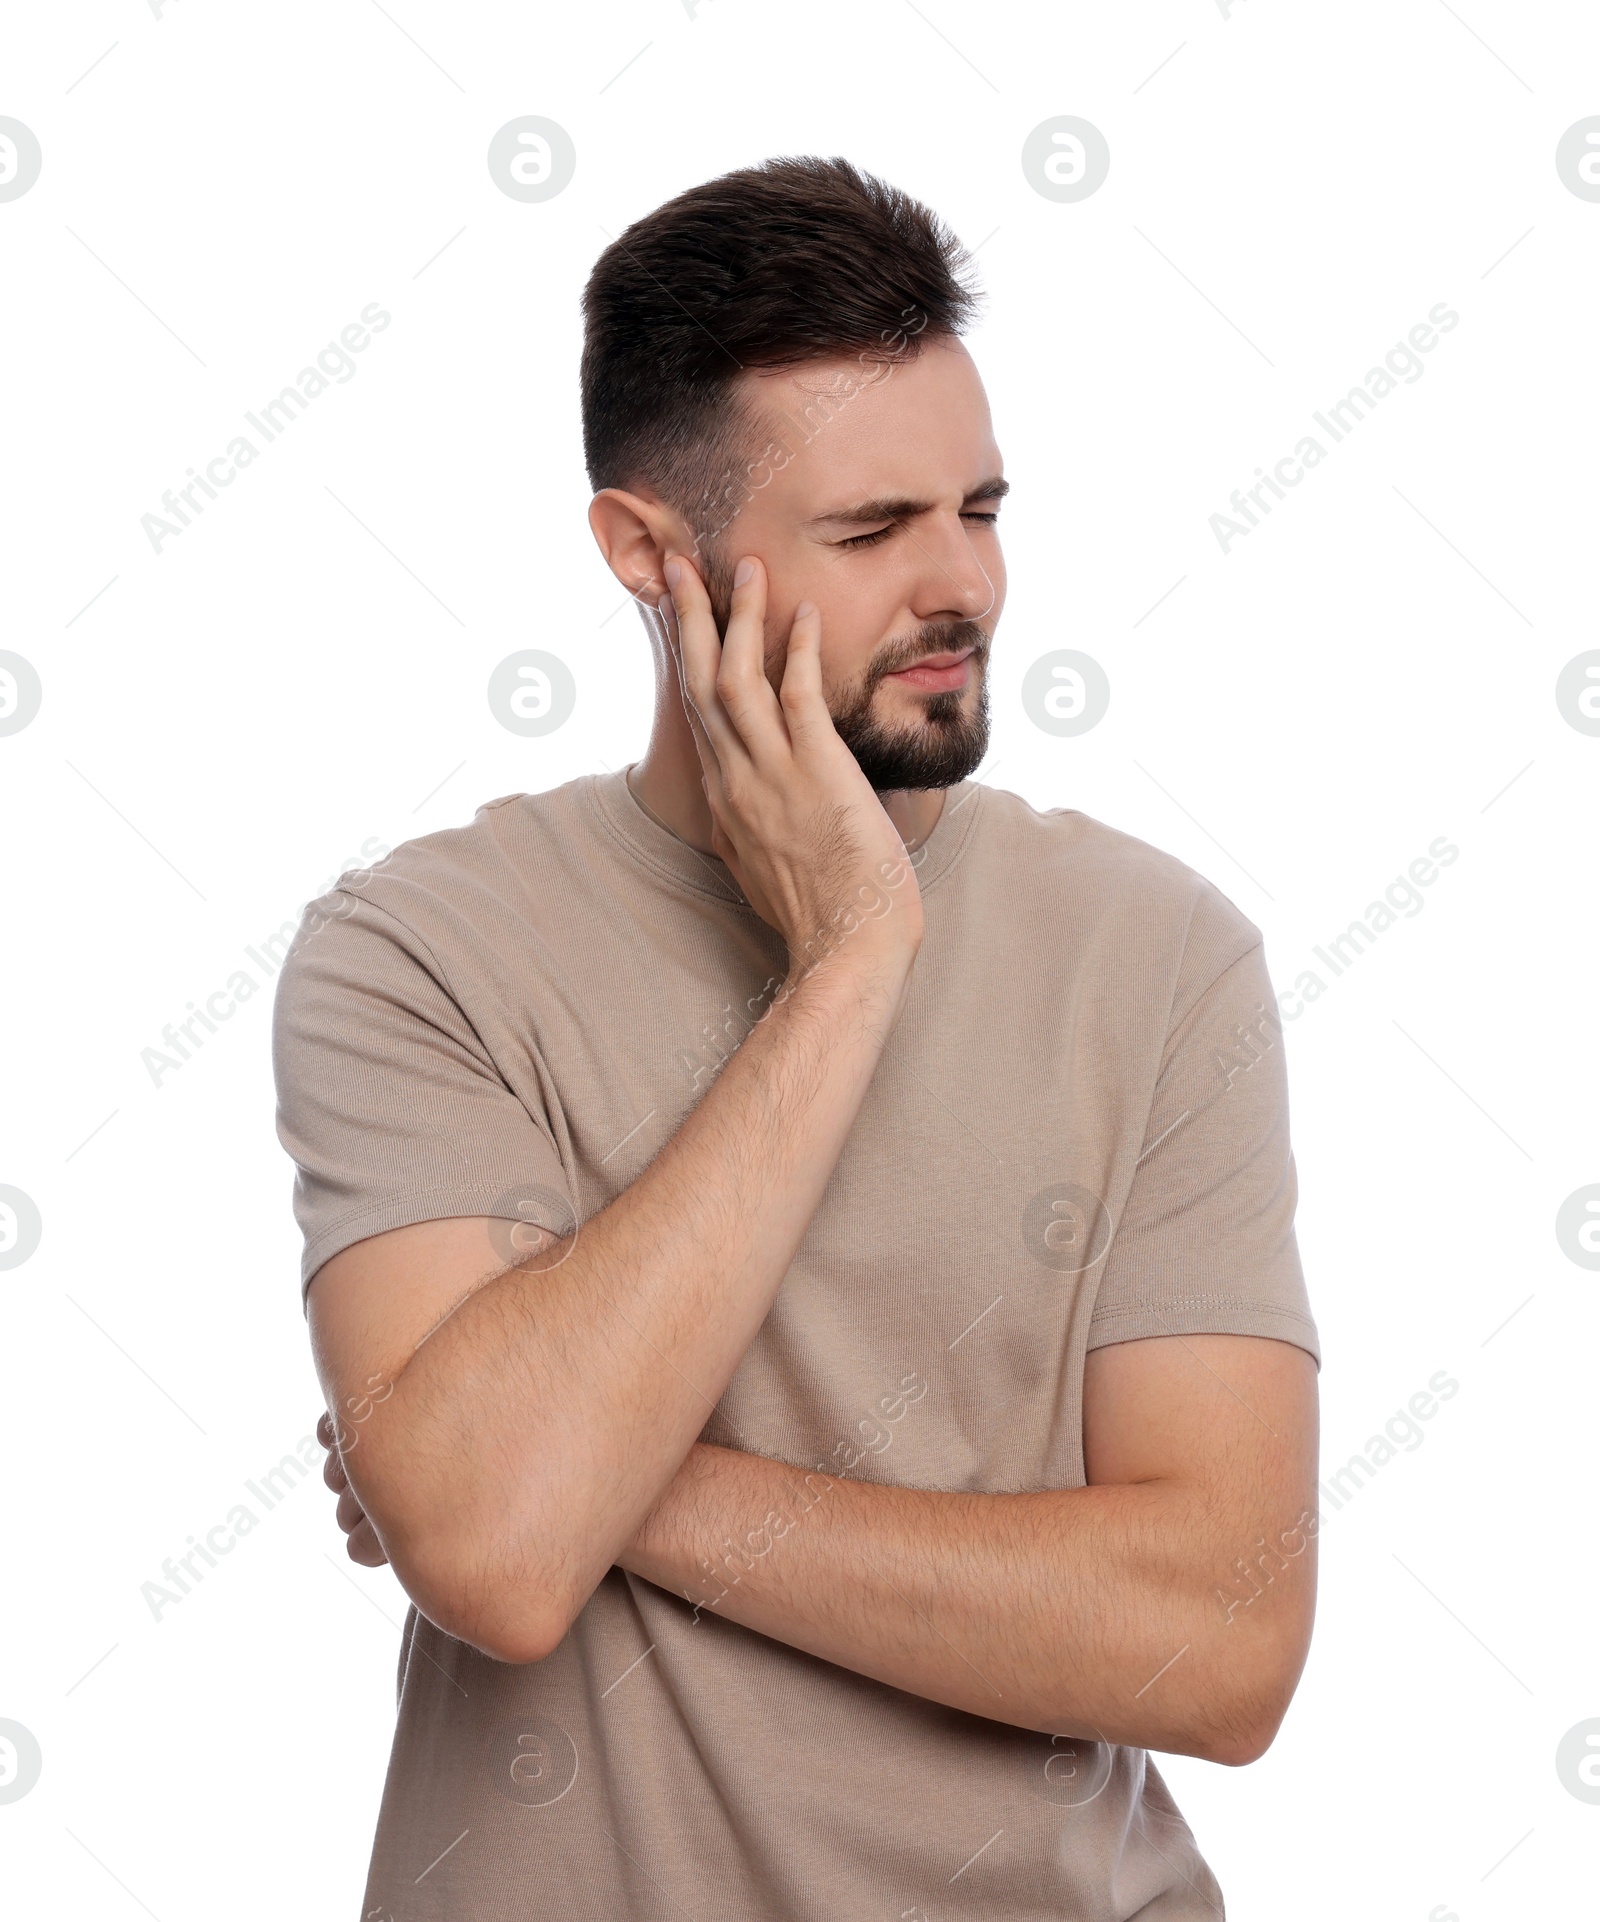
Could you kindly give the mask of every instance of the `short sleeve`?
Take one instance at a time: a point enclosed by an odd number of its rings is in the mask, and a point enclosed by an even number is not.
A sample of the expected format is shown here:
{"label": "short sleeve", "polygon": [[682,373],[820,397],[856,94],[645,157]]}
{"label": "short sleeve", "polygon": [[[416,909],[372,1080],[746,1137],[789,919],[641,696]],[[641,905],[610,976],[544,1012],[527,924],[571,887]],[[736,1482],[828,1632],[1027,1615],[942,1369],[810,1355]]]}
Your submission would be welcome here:
{"label": "short sleeve", "polygon": [[1317,1334],[1307,1297],[1294,1229],[1297,1181],[1290,1140],[1283,1028],[1259,941],[1215,978],[1169,1035],[1131,1188],[1108,1249],[1088,1338],[1088,1347],[1169,1334],[1232,1333],[1272,1337],[1301,1346],[1321,1364]]}
{"label": "short sleeve", "polygon": [[565,1235],[576,1223],[569,1187],[547,1119],[520,1099],[500,1074],[427,944],[401,921],[365,896],[336,889],[307,908],[279,976],[274,1004],[273,1053],[279,1140],[295,1164],[294,1212],[305,1241],[301,1266],[302,1299],[319,1267],[343,1248],[380,1232],[430,1219],[483,1215],[534,1223]]}

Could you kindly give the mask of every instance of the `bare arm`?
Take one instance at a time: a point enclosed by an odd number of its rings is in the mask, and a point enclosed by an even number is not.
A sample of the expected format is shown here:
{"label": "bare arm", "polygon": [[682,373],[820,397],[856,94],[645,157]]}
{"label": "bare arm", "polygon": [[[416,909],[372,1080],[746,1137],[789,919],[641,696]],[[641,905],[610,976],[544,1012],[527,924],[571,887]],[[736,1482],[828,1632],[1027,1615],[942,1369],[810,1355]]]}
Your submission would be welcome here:
{"label": "bare arm", "polygon": [[792,970],[782,992],[646,1172],[575,1234],[498,1273],[483,1219],[431,1221],[377,1235],[334,1256],[313,1279],[308,1306],[319,1375],[339,1423],[345,1473],[377,1539],[418,1608],[449,1632],[506,1661],[538,1660],[553,1647],[675,1474],[768,1311],[832,1172],[902,1003],[922,931],[920,898],[898,834],[833,727],[821,694],[817,615],[797,614],[780,698],[762,672],[762,570],[736,591],[726,642],[719,645],[699,578],[685,565],[677,596],[686,706],[696,730],[721,852],[755,908],[784,934],[791,953],[824,956]]}
{"label": "bare arm", "polygon": [[620,1560],[625,1568],[748,1627],[906,1691],[980,1715],[1039,1731],[1151,1747],[1233,1764],[1255,1760],[1271,1741],[1303,1667],[1314,1612],[1316,1384],[1312,1358],[1292,1345],[1262,1338],[1212,1335],[1145,1339],[1092,1351],[1085,1376],[1086,1488],[1000,1495],[931,1491],[831,1478],[734,1451],[698,1445]]}

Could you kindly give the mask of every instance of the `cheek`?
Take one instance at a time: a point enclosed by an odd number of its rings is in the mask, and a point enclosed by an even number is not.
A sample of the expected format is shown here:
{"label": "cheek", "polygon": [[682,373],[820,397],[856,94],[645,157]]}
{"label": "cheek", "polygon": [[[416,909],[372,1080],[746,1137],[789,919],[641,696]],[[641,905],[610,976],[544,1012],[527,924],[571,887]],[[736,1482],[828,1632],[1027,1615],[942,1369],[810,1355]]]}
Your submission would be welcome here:
{"label": "cheek", "polygon": [[821,615],[820,646],[821,672],[825,694],[858,685],[864,669],[889,636],[905,631],[909,619],[901,596],[883,583],[843,575],[825,565],[810,578],[800,580],[779,605],[783,611],[778,617],[768,614],[765,638],[770,660],[775,656],[780,676],[787,651],[795,607],[808,598],[816,605]]}
{"label": "cheek", "polygon": [[822,640],[822,670],[824,689],[830,695],[852,693],[860,689],[867,671],[890,637],[905,632],[911,621],[898,603],[890,602],[880,615],[859,606],[841,608],[835,619],[831,636],[825,613]]}

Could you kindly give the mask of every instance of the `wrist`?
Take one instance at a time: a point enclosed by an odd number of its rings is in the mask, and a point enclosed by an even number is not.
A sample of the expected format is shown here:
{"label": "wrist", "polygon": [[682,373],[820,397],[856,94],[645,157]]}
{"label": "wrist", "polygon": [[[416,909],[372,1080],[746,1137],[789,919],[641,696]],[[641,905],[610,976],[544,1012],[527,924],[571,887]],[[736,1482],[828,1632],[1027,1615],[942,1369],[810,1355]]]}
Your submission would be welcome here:
{"label": "wrist", "polygon": [[688,1575],[683,1552],[684,1536],[693,1532],[686,1518],[693,1508],[691,1489],[704,1471],[706,1445],[697,1441],[638,1525],[633,1536],[616,1558],[618,1566],[659,1586],[674,1588]]}
{"label": "wrist", "polygon": [[904,1000],[917,950],[910,942],[891,945],[880,940],[875,943],[848,944],[820,957],[794,958],[782,988],[774,997],[774,1006],[789,1004],[802,1009],[841,1011],[864,1006],[895,1014]]}
{"label": "wrist", "polygon": [[789,939],[789,966],[783,994],[793,994],[806,982],[821,978],[855,980],[863,977],[899,985],[908,976],[923,937],[921,902],[916,896],[905,902],[884,894],[870,910],[850,903],[834,912],[829,921],[804,938],[797,935]]}

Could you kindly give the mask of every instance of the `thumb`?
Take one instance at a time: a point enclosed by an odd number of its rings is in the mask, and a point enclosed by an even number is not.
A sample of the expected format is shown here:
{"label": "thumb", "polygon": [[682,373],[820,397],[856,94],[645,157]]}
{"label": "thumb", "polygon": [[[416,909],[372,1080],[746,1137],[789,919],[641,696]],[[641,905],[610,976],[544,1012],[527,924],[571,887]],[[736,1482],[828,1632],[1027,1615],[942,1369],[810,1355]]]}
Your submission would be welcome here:
{"label": "thumb", "polygon": [[741,894],[748,898],[749,891],[746,885],[740,864],[737,850],[725,832],[720,821],[713,814],[712,831],[712,852],[727,866]]}

